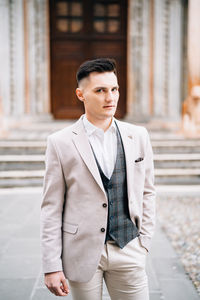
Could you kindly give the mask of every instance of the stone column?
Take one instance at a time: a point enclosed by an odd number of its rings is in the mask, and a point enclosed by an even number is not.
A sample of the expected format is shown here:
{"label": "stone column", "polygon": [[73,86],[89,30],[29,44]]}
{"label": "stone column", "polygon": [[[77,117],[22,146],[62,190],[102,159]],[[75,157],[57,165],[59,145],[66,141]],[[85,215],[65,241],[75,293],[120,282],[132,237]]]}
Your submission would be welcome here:
{"label": "stone column", "polygon": [[2,137],[6,135],[8,125],[7,122],[7,118],[9,114],[10,110],[10,55],[10,50],[9,46],[10,46],[9,23],[9,5],[8,1],[4,0],[0,0],[0,64],[1,68],[0,77],[0,137]]}
{"label": "stone column", "polygon": [[182,44],[183,38],[182,25],[182,14],[183,12],[182,1],[178,0],[169,1],[167,0],[155,0],[154,3],[155,10],[154,11],[154,62],[154,117],[166,121],[180,121],[181,86],[182,80],[181,68],[182,56]]}
{"label": "stone column", "polygon": [[27,48],[28,69],[29,93],[29,104],[28,111],[29,115],[35,117],[36,119],[39,115],[40,120],[42,116],[49,116],[50,110],[49,87],[49,32],[48,13],[49,15],[48,6],[48,0],[29,0],[26,5],[27,13],[27,41],[28,39]]}
{"label": "stone column", "polygon": [[182,91],[183,75],[182,77],[183,64],[182,66],[183,56],[183,40],[184,36],[183,29],[183,10],[182,1],[178,0],[174,0],[170,2],[169,13],[169,44],[168,48],[169,54],[168,80],[168,118],[172,120],[180,122],[181,120],[181,111]]}
{"label": "stone column", "polygon": [[129,16],[128,39],[128,48],[129,46],[128,59],[129,63],[128,70],[128,91],[129,89],[128,114],[126,117],[126,119],[131,122],[140,121],[145,121],[149,119],[150,112],[149,97],[149,56],[149,52],[150,44],[149,46],[150,16],[150,0],[129,0]]}
{"label": "stone column", "polygon": [[18,119],[24,112],[24,34],[23,27],[24,29],[23,9],[23,5],[22,1],[10,1],[9,13],[10,15],[10,114],[13,119]]}
{"label": "stone column", "polygon": [[192,135],[200,132],[200,0],[189,0],[188,11],[188,95],[187,99],[183,102],[183,128],[185,132]]}
{"label": "stone column", "polygon": [[132,87],[132,107],[129,99],[129,112],[128,119],[131,121],[137,121],[142,122],[154,120],[164,122],[180,122],[181,116],[182,84],[182,65],[183,19],[183,0],[134,0],[129,2],[129,46],[131,50],[129,52],[131,56],[129,71],[132,75],[128,77],[132,80],[132,85],[129,79],[129,88]]}
{"label": "stone column", "polygon": [[31,120],[48,120],[50,116],[49,81],[49,28],[48,17],[49,13],[48,6],[48,0],[0,0],[0,65],[1,69],[0,76],[0,132],[4,128],[8,129],[16,124],[26,119]]}
{"label": "stone column", "polygon": [[189,94],[191,91],[192,87],[196,85],[200,85],[200,1],[198,0],[189,0],[188,23],[188,60],[189,82]]}
{"label": "stone column", "polygon": [[22,1],[12,0],[14,1],[8,1],[0,0],[0,64],[1,68],[0,77],[0,94],[2,111],[2,115],[8,127],[9,127],[24,114],[24,40],[23,29],[24,25],[23,12],[23,5]]}
{"label": "stone column", "polygon": [[9,20],[9,5],[8,1],[4,0],[0,0],[0,54],[0,64],[1,68],[0,77],[0,97],[1,105],[0,112],[1,116],[6,115],[8,115],[10,111],[10,57],[10,36],[9,29],[10,31]]}

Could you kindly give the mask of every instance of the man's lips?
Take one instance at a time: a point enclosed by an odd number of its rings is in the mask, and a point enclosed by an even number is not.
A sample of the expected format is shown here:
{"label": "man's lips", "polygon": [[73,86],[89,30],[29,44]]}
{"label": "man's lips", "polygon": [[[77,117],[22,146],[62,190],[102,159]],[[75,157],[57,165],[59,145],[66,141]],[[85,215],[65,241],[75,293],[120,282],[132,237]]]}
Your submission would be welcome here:
{"label": "man's lips", "polygon": [[103,106],[103,108],[114,108],[116,106],[112,105],[106,105],[108,106]]}

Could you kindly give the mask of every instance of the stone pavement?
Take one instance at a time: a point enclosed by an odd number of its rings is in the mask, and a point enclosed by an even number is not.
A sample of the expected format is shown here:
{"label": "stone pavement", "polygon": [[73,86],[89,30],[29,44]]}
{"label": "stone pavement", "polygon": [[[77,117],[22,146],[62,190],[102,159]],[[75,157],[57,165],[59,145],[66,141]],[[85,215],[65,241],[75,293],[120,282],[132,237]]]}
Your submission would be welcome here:
{"label": "stone pavement", "polygon": [[[39,236],[39,222],[41,195],[41,188],[27,189],[5,189],[0,191],[0,283],[0,300],[45,300],[56,299],[55,296],[50,294],[43,284],[43,278],[41,270],[41,258]],[[183,268],[179,261],[179,259],[158,223],[156,232],[154,237],[150,254],[147,260],[147,271],[149,276],[150,296],[150,300],[198,300],[199,297],[190,280],[185,273]],[[110,299],[104,287],[104,300]],[[72,300],[70,294],[66,299]]]}

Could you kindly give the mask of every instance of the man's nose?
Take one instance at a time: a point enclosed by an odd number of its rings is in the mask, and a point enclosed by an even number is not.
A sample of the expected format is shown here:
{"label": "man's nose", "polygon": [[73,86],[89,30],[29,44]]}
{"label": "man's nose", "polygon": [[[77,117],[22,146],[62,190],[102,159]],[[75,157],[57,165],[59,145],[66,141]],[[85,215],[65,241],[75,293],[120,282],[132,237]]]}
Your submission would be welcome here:
{"label": "man's nose", "polygon": [[109,101],[113,101],[114,97],[113,92],[112,91],[108,91],[106,94],[106,101],[111,102]]}

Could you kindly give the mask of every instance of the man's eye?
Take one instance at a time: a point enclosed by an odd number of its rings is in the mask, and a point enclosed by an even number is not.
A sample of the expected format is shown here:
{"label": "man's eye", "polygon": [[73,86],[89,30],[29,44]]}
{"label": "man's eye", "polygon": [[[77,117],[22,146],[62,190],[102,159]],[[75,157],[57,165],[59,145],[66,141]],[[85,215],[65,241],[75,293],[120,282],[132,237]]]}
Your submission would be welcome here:
{"label": "man's eye", "polygon": [[117,89],[116,87],[111,90],[113,91],[118,91],[118,87]]}
{"label": "man's eye", "polygon": [[100,89],[96,90],[97,93],[99,93],[103,91],[103,89]]}

